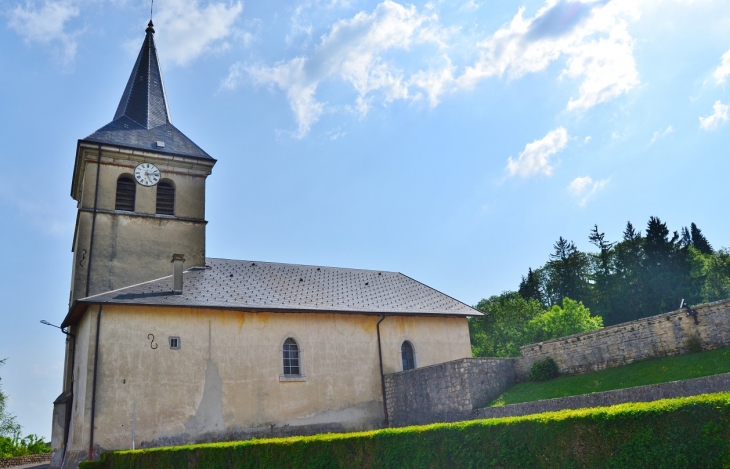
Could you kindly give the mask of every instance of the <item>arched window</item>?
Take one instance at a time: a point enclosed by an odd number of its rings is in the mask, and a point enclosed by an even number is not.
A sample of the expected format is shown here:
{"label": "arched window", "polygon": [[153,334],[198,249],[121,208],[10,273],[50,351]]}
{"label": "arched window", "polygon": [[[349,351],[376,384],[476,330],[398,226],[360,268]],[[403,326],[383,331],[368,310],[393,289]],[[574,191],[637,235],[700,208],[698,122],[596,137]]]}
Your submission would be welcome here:
{"label": "arched window", "polygon": [[116,194],[115,210],[133,211],[135,210],[135,206],[136,184],[132,178],[128,176],[120,176],[117,181]]}
{"label": "arched window", "polygon": [[292,338],[287,338],[283,345],[283,367],[284,375],[300,375],[300,364],[299,349],[296,341]]}
{"label": "arched window", "polygon": [[166,215],[174,215],[175,195],[175,188],[170,182],[160,182],[157,187],[156,213]]}
{"label": "arched window", "polygon": [[401,350],[403,371],[411,370],[415,368],[414,352],[413,347],[410,342],[406,341],[402,343]]}

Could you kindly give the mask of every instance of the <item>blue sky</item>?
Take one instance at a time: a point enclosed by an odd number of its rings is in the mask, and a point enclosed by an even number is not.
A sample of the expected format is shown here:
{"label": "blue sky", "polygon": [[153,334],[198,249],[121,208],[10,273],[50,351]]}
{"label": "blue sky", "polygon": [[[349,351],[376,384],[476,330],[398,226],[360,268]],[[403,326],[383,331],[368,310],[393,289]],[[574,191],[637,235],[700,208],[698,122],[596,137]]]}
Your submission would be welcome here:
{"label": "blue sky", "polygon": [[[544,1],[369,2],[350,0],[275,2],[156,0],[154,17],[157,43],[174,124],[219,161],[207,183],[208,252],[209,256],[400,271],[469,304],[517,286],[522,274],[544,263],[559,235],[574,240],[581,249],[591,249],[586,236],[594,223],[616,241],[628,220],[642,229],[650,216],[659,216],[674,231],[695,221],[715,247],[730,246],[729,195],[730,3],[698,0],[564,2]],[[132,0],[0,0],[0,117],[4,176],[0,181],[1,237],[6,260],[1,283],[4,308],[0,330],[0,358],[9,358],[0,375],[14,412],[27,431],[50,437],[51,403],[60,392],[64,336],[38,320],[60,323],[67,310],[75,204],[69,194],[76,142],[111,120],[143,39],[150,4]]]}

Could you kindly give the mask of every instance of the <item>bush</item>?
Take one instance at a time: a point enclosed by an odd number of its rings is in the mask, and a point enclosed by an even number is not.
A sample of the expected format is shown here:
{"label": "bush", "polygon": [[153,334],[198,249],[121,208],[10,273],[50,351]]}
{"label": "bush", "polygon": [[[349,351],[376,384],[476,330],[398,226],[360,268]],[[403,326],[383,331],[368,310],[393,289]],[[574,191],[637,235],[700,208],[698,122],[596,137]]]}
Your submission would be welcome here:
{"label": "bush", "polygon": [[49,444],[44,441],[43,438],[32,434],[22,439],[18,433],[12,437],[6,437],[0,436],[0,458],[9,458],[14,457],[49,453],[51,450]]}
{"label": "bush", "polygon": [[528,416],[409,427],[366,432],[255,440],[127,451],[105,452],[99,461],[81,463],[81,469],[186,469],[284,467],[291,468],[417,468],[426,467],[516,469],[581,468],[611,469],[628,468],[691,469],[728,467],[730,463],[730,393],[717,394],[591,409],[569,410]]}
{"label": "bush", "polygon": [[548,358],[534,362],[530,370],[530,379],[534,381],[547,381],[558,376],[559,372],[558,366],[552,358],[548,357]]}
{"label": "bush", "polygon": [[702,344],[700,338],[696,336],[693,336],[688,339],[686,344],[687,348],[690,353],[695,353],[702,352],[703,350]]}

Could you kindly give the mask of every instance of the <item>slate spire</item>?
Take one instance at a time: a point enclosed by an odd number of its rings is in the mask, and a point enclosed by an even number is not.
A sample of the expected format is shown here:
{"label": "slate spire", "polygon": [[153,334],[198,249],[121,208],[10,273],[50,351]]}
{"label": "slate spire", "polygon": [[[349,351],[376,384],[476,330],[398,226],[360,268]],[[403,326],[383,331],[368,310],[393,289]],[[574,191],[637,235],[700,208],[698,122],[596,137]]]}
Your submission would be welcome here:
{"label": "slate spire", "polygon": [[171,119],[154,40],[154,28],[151,19],[145,32],[147,33],[113,120],[125,116],[147,129],[151,129],[161,125],[171,123]]}

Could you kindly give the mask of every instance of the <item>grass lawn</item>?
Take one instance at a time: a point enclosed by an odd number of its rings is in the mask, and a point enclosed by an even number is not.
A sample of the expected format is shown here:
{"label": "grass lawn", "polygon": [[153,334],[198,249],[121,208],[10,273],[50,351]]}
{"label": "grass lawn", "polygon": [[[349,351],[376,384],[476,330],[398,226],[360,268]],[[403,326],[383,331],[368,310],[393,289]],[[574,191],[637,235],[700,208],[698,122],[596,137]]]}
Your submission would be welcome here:
{"label": "grass lawn", "polygon": [[730,372],[730,348],[716,350],[643,361],[624,366],[581,375],[560,377],[544,382],[524,382],[511,387],[488,406],[497,406],[591,393],[700,377]]}

